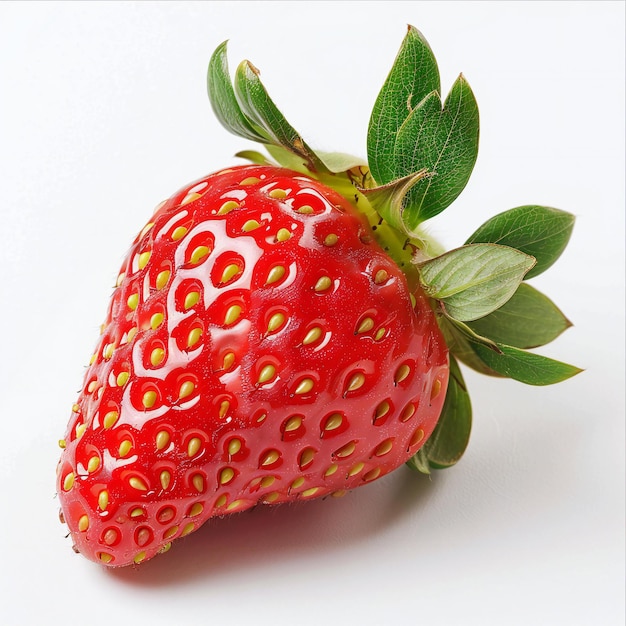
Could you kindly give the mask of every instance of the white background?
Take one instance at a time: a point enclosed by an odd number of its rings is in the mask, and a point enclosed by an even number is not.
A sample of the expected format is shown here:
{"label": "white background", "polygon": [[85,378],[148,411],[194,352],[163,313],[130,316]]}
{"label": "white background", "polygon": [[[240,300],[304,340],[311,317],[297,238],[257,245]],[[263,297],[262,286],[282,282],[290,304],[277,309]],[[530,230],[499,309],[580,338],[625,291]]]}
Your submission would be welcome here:
{"label": "white background", "polygon": [[[393,625],[397,624],[618,625],[624,617],[624,4],[595,2],[438,2],[1,3],[0,8],[0,421],[0,623],[4,625],[115,624]],[[571,245],[554,268],[532,282],[556,301],[576,324],[542,353],[583,366],[586,372],[560,386],[537,388],[466,374],[474,402],[475,425],[469,450],[459,466],[426,479],[404,469],[345,498],[250,512],[211,523],[141,568],[109,571],[74,554],[57,519],[54,478],[58,447],[120,263],[133,236],[158,202],[198,176],[238,161],[231,155],[250,144],[227,134],[214,119],[205,94],[205,70],[211,51],[228,37],[232,68],[245,56],[257,65],[274,100],[312,146],[364,155],[368,114],[409,24],[425,33],[440,63],[444,92],[461,70],[475,91],[481,111],[481,151],[473,178],[459,200],[429,226],[447,246],[457,245],[491,214],[523,204],[542,203],[572,211],[578,219]]]}

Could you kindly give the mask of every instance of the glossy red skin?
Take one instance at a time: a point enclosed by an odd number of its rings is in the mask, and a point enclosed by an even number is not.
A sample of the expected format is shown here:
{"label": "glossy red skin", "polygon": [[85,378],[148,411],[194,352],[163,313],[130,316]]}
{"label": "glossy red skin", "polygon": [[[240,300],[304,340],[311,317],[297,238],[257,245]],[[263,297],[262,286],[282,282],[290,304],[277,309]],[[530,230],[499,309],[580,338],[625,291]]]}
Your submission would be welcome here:
{"label": "glossy red skin", "polygon": [[[63,514],[76,548],[88,558],[114,567],[140,562],[168,548],[171,541],[194,530],[210,517],[240,511],[261,503],[277,503],[337,494],[368,483],[400,466],[421,447],[435,426],[443,404],[448,376],[447,349],[425,296],[418,289],[413,306],[404,275],[371,237],[369,227],[343,197],[317,182],[290,171],[271,167],[247,166],[217,172],[182,189],[159,208],[128,253],[81,392],[70,419],[58,471],[58,491]],[[288,268],[283,278],[266,286],[269,269],[278,263]],[[268,334],[268,318],[278,310],[286,316],[284,325]],[[225,312],[234,303],[242,307],[240,317],[230,325],[224,323]],[[303,338],[314,325],[325,331],[318,340],[303,346]],[[241,273],[220,284],[223,268],[238,263]],[[189,260],[198,245],[206,245],[211,252],[195,264]],[[259,385],[259,374],[268,363],[275,367],[274,377]],[[197,289],[200,301],[185,312],[184,296]],[[143,394],[152,388],[158,394],[153,408],[143,406]],[[156,289],[157,274],[165,269],[172,271],[166,286]],[[341,414],[341,425],[331,430],[324,430],[329,415]],[[163,360],[155,366],[149,360],[155,346],[164,350]],[[228,199],[240,205],[223,216],[216,213]],[[188,349],[189,331],[201,327],[201,339]],[[329,276],[332,285],[320,292],[313,288],[322,276]],[[160,450],[156,442],[159,431],[168,432],[169,443]],[[312,389],[297,394],[298,383],[307,378],[314,382]],[[172,241],[172,232],[182,224],[189,230],[180,240]],[[192,380],[193,392],[180,400],[181,384]],[[284,427],[291,417],[300,415],[301,425],[291,430]],[[114,424],[104,427],[104,416],[114,410],[118,415]],[[246,233],[242,225],[255,219],[261,226]],[[282,227],[292,234],[286,242],[275,239]],[[154,329],[150,326],[156,312],[163,315],[163,322]],[[389,277],[378,285],[373,278],[383,269]],[[283,199],[269,196],[276,188],[288,192]],[[180,206],[194,189],[202,196]],[[127,303],[133,293],[139,294],[136,308]],[[139,331],[128,342],[124,336],[135,326]],[[297,212],[302,205],[311,206],[314,213]],[[200,441],[198,450],[188,448],[193,438]],[[98,494],[109,494],[103,510]],[[332,233],[338,235],[335,245],[325,238]],[[387,402],[389,412],[376,419]],[[366,330],[356,332],[367,317]]]}

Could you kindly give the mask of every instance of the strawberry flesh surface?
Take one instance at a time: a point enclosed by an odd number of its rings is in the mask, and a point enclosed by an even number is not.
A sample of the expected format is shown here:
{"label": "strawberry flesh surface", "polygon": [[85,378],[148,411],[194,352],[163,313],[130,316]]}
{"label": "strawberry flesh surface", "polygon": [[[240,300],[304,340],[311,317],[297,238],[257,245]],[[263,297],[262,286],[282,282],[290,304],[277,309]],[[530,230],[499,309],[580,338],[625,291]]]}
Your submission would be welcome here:
{"label": "strawberry flesh surface", "polygon": [[160,206],[134,242],[122,266],[101,333],[67,429],[57,480],[62,511],[76,549],[88,558],[114,567],[142,562],[169,548],[171,541],[195,530],[211,517],[245,510],[259,503],[271,504],[341,493],[372,481],[399,467],[420,448],[434,429],[443,405],[448,376],[448,353],[428,300],[418,286],[409,287],[403,273],[375,241],[368,225],[344,197],[318,182],[288,170],[266,166],[243,166],[219,172],[188,185]]}

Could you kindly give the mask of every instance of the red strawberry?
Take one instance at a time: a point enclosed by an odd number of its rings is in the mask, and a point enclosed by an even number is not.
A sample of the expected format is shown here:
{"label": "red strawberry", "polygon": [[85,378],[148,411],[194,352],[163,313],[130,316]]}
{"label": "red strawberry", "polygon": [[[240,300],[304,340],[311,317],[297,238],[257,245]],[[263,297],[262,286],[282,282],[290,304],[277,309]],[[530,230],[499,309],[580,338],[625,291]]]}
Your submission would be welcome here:
{"label": "red strawberry", "polygon": [[196,530],[209,517],[246,509],[259,503],[273,503],[338,494],[378,478],[404,463],[430,435],[440,414],[448,378],[447,350],[423,291],[414,285],[413,299],[404,275],[372,238],[367,224],[338,193],[294,172],[266,166],[246,166],[218,172],[183,189],[162,205],[139,235],[122,266],[108,314],[65,437],[66,446],[58,469],[58,487],[65,518],[77,549],[87,557],[117,566],[142,561],[167,548],[172,540]]}
{"label": "red strawberry", "polygon": [[209,68],[209,96],[220,122],[234,133],[264,144],[279,166],[255,151],[240,154],[258,164],[224,170],[191,184],[162,204],[135,240],[119,274],[106,319],[61,447],[57,484],[62,511],[76,549],[90,559],[114,566],[138,563],[168,549],[172,540],[191,533],[209,518],[268,504],[340,494],[383,476],[405,462],[423,472],[456,464],[468,444],[472,409],[457,359],[474,369],[536,385],[560,382],[580,370],[525,350],[550,342],[571,324],[548,298],[522,281],[547,269],[563,251],[573,224],[572,215],[535,204],[503,212],[482,225],[462,246],[444,254],[420,230],[421,223],[441,212],[457,197],[469,178],[477,154],[478,110],[471,90],[461,75],[442,104],[438,70],[432,52],[420,33],[411,27],[373,110],[368,135],[368,166],[344,155],[317,155],[287,122],[264,91],[255,68],[244,61],[231,85],[223,44],[214,53]]}

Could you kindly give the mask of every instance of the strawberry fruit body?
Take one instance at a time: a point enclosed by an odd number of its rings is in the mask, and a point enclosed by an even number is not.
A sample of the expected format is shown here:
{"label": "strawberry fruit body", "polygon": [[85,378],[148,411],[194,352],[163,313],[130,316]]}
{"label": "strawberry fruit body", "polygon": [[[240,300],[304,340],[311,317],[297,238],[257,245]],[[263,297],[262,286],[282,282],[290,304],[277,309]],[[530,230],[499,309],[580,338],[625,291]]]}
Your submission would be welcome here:
{"label": "strawberry fruit body", "polygon": [[102,329],[64,438],[56,475],[62,520],[67,524],[76,550],[90,559],[114,567],[139,563],[169,549],[173,540],[192,533],[208,519],[265,505],[340,494],[378,479],[404,463],[423,474],[455,465],[464,453],[471,431],[472,409],[460,364],[487,375],[511,378],[530,385],[555,384],[576,375],[579,368],[527,351],[552,341],[572,324],[547,297],[525,282],[550,267],[563,252],[573,228],[573,216],[557,209],[535,205],[517,207],[485,221],[461,246],[446,252],[422,232],[421,223],[438,215],[455,200],[469,179],[478,152],[478,107],[467,81],[461,74],[443,102],[435,55],[420,32],[411,26],[373,109],[368,129],[368,163],[345,154],[314,152],[274,106],[251,63],[241,62],[231,83],[224,43],[215,50],[208,67],[208,92],[217,119],[232,133],[264,145],[272,160],[251,149],[237,155],[254,163],[223,170],[188,185],[160,205],[135,240],[121,268]]}
{"label": "strawberry fruit body", "polygon": [[58,471],[58,493],[76,549],[89,558],[118,566],[148,559],[213,516],[240,511],[260,503],[274,503],[338,494],[385,475],[411,458],[434,429],[444,400],[448,376],[447,349],[429,304],[419,285],[410,289],[404,274],[374,240],[369,227],[342,196],[316,181],[289,170],[265,166],[245,166],[219,172],[187,186],[161,205],[134,243],[121,268],[118,283],[65,438],[65,447]]}

